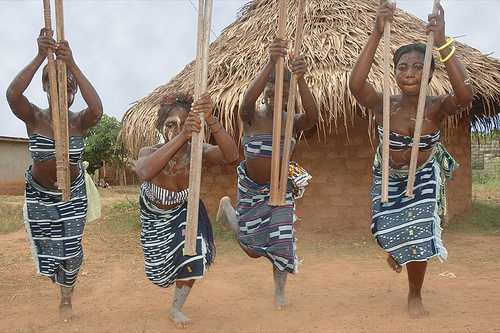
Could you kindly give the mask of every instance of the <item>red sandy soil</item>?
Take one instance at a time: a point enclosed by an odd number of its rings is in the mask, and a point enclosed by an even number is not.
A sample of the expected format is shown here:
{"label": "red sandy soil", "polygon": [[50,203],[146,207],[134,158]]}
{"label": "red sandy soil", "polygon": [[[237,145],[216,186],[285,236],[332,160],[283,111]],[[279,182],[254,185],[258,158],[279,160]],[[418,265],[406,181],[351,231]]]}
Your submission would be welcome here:
{"label": "red sandy soil", "polygon": [[[273,285],[271,265],[266,259],[250,259],[234,248],[223,247],[219,249],[215,264],[210,268],[205,277],[196,283],[184,307],[184,313],[193,320],[193,325],[183,330],[187,332],[500,332],[500,238],[445,231],[443,240],[449,252],[449,259],[444,264],[433,258],[429,265],[423,291],[424,303],[431,314],[422,319],[410,319],[406,307],[407,282],[405,269],[398,275],[387,266],[385,253],[374,244],[370,234],[365,230],[345,231],[336,235],[299,231],[298,235],[299,274],[288,276],[287,297],[294,303],[290,309],[277,311],[273,303]],[[81,317],[70,323],[61,323],[58,311],[59,289],[48,278],[36,277],[24,230],[0,236],[0,309],[0,332],[165,332],[180,331],[168,319],[168,311],[172,301],[173,288],[162,289],[152,284],[145,276],[140,242],[124,253],[114,253],[107,248],[104,240],[98,236],[84,236],[85,259],[75,290],[73,306]]]}

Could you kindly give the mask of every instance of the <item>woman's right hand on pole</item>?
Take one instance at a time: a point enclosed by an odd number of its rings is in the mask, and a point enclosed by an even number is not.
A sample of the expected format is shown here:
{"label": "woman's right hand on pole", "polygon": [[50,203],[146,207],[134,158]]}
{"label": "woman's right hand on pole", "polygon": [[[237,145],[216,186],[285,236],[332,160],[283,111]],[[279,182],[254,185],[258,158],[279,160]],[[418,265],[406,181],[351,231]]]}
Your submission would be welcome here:
{"label": "woman's right hand on pole", "polygon": [[280,37],[276,37],[271,44],[269,50],[270,57],[270,61],[273,63],[277,62],[278,57],[286,57],[288,54],[288,44],[286,39]]}
{"label": "woman's right hand on pole", "polygon": [[389,1],[385,0],[381,0],[379,9],[377,10],[374,30],[378,31],[383,34],[386,20],[387,20],[391,23],[393,22],[394,18],[394,11],[396,7],[396,3],[392,3]]}
{"label": "woman's right hand on pole", "polygon": [[55,40],[51,37],[53,36],[53,32],[51,29],[47,28],[42,28],[40,31],[39,37],[37,38],[38,48],[38,54],[43,56],[46,57],[47,55],[47,49],[50,48],[54,51],[56,47],[56,43]]}

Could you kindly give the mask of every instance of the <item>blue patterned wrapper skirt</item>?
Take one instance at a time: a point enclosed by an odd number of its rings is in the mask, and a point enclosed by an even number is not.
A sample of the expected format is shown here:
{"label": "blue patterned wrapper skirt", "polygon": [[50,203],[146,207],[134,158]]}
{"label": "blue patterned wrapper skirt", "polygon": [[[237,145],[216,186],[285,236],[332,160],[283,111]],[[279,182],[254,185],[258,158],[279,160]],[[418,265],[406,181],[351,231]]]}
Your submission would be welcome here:
{"label": "blue patterned wrapper skirt", "polygon": [[238,193],[237,198],[236,213],[238,221],[239,232],[237,236],[241,246],[249,251],[268,258],[275,267],[280,271],[286,271],[290,273],[297,273],[298,260],[295,252],[296,248],[294,232],[294,208],[293,187],[292,182],[289,178],[286,195],[286,205],[280,206],[269,206],[270,194],[270,185],[259,185],[246,176],[245,167],[245,161],[242,161],[238,168]]}
{"label": "blue patterned wrapper skirt", "polygon": [[31,177],[31,165],[25,175],[26,183],[25,194],[24,217],[28,240],[30,244],[32,254],[38,274],[49,277],[58,284],[69,287],[75,284],[79,270],[83,261],[83,251],[81,242],[87,213],[87,200],[83,169],[82,165],[80,165],[81,172],[77,178],[71,182],[71,199],[66,202],[62,202],[62,194],[60,190],[50,190],[41,186]]}
{"label": "blue patterned wrapper skirt", "polygon": [[400,266],[409,262],[418,261],[426,261],[436,256],[443,262],[447,257],[447,250],[443,245],[441,237],[442,231],[439,214],[439,204],[443,181],[440,167],[434,158],[430,158],[424,165],[417,169],[415,179],[413,196],[409,197],[405,195],[408,181],[408,171],[390,170],[388,190],[389,194],[387,203],[381,203],[382,176],[380,168],[374,167],[373,178],[373,185],[371,190],[372,204],[372,219],[371,230],[378,244],[394,258]]}
{"label": "blue patterned wrapper skirt", "polygon": [[158,207],[150,202],[145,192],[144,186],[142,186],[140,197],[140,214],[142,229],[140,237],[145,258],[145,269],[148,279],[158,286],[166,288],[174,284],[176,280],[189,280],[202,278],[206,268],[215,260],[215,248],[212,228],[208,214],[202,201],[200,200],[199,210],[198,233],[196,243],[196,256],[184,256],[184,251],[187,209],[187,201],[167,210]]}

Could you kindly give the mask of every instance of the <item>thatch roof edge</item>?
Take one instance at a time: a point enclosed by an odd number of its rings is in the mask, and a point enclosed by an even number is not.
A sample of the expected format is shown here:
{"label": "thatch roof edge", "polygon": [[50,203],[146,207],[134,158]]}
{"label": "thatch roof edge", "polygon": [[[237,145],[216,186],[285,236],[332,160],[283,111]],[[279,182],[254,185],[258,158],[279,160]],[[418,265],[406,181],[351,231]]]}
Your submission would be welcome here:
{"label": "thatch roof edge", "polygon": [[[306,79],[317,101],[320,112],[317,135],[320,140],[336,130],[337,126],[350,126],[359,108],[348,89],[350,71],[372,28],[378,0],[331,2],[316,0],[307,2],[302,50],[309,68]],[[227,130],[237,139],[242,135],[237,116],[237,109],[249,84],[267,61],[268,46],[275,34],[275,29],[269,29],[277,23],[277,0],[254,0],[242,8],[240,17],[225,29],[224,33],[210,45],[210,53],[208,87],[215,105],[215,112]],[[154,123],[159,101],[166,92],[177,91],[193,92],[194,84],[194,60],[175,77],[132,105],[124,115],[121,136],[134,157],[141,147],[154,144],[157,138]],[[480,118],[490,118],[500,113],[500,60],[481,54],[478,50],[456,41],[456,53],[466,68],[474,86],[474,101],[469,111]],[[424,22],[416,17],[398,9],[395,22],[391,27],[391,52],[395,51],[401,45],[413,42],[425,42]],[[443,94],[452,90],[443,65],[437,60],[435,73],[428,89],[428,94]],[[382,46],[380,46],[368,78],[378,90],[382,90],[383,79],[382,64]],[[297,2],[289,0],[289,23],[287,27],[287,36],[293,36]],[[461,116],[448,119],[449,127],[457,123]]]}

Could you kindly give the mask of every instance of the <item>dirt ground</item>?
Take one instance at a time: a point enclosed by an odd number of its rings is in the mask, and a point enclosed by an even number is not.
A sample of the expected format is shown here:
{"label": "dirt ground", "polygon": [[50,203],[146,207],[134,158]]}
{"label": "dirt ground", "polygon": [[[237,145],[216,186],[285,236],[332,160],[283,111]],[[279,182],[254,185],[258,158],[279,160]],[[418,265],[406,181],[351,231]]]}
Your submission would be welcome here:
{"label": "dirt ground", "polygon": [[[286,295],[294,303],[290,309],[278,311],[273,306],[273,286],[271,264],[265,259],[250,259],[236,248],[224,246],[218,249],[216,261],[204,278],[196,283],[184,307],[184,313],[194,321],[184,332],[500,332],[500,237],[471,235],[455,232],[444,232],[443,241],[449,252],[449,259],[444,264],[433,258],[429,265],[423,292],[424,302],[431,315],[421,319],[410,319],[406,309],[407,278],[405,270],[400,274],[391,271],[385,261],[385,253],[376,246],[367,230],[344,231],[334,235],[298,231],[298,255],[302,262],[297,275],[289,276]],[[60,322],[58,311],[59,289],[46,278],[36,276],[24,230],[0,236],[0,332],[167,332],[180,331],[168,321],[168,310],[172,301],[173,288],[162,289],[149,282],[144,273],[142,252],[139,243],[134,241],[129,251],[114,251],[106,246],[106,239],[94,233],[84,235],[85,260],[75,290],[73,307],[81,315],[77,321],[64,324]]]}

